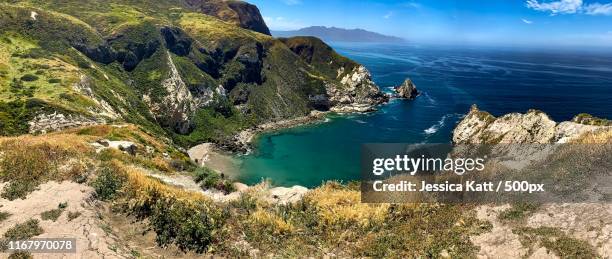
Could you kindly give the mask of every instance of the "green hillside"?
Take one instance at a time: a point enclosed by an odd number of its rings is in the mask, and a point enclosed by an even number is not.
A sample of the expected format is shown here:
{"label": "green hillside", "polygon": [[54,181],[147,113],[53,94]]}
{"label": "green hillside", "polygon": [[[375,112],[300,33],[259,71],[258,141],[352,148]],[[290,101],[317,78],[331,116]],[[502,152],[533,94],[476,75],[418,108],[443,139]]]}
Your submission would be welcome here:
{"label": "green hillside", "polygon": [[[187,146],[206,141],[222,141],[242,129],[258,124],[306,115],[313,109],[328,110],[334,103],[325,102],[328,87],[343,89],[340,79],[359,65],[339,55],[316,38],[287,39],[279,40],[270,37],[258,10],[254,6],[240,2],[180,0],[142,1],[59,0],[43,1],[36,0],[0,2],[0,121],[0,135],[14,135],[50,129],[55,125],[46,125],[49,114],[60,113],[73,120],[65,123],[126,122],[137,124],[149,132],[173,138],[176,143]],[[318,50],[305,56],[301,47]]]}

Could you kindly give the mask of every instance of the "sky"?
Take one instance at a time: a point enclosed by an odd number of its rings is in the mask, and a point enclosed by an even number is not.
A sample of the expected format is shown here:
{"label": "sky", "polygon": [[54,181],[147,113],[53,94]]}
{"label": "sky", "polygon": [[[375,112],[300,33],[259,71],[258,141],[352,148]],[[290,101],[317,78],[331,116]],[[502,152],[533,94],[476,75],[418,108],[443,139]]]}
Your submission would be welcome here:
{"label": "sky", "polygon": [[292,30],[314,25],[331,26],[346,28],[360,28],[390,35],[402,37],[411,42],[418,43],[463,44],[517,46],[585,46],[612,47],[612,0],[401,0],[397,1],[381,0],[246,0],[258,6],[268,26],[273,30]]}

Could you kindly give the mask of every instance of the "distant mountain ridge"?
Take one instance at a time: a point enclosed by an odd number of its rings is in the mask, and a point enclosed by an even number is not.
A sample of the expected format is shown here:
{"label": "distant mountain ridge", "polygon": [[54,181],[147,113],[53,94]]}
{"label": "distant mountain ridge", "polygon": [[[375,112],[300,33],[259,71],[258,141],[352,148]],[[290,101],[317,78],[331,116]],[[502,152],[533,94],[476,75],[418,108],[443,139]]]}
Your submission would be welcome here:
{"label": "distant mountain ridge", "polygon": [[406,40],[398,37],[385,35],[378,33],[369,31],[362,29],[346,29],[334,27],[316,26],[312,26],[292,31],[272,31],[272,35],[276,37],[310,36],[318,37],[326,41],[355,42],[370,42],[393,43],[405,42]]}

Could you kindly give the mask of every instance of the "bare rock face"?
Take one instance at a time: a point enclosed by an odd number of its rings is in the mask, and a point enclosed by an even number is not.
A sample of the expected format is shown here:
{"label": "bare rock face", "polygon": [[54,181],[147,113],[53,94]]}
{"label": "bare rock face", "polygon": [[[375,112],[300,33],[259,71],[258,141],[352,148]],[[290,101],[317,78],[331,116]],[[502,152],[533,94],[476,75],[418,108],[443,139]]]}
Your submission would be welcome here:
{"label": "bare rock face", "polygon": [[94,92],[91,87],[93,83],[89,77],[85,75],[81,75],[80,81],[74,84],[73,87],[74,90],[79,92],[89,98],[99,106],[97,108],[93,108],[89,111],[93,114],[99,115],[113,119],[116,119],[121,117],[113,108],[109,103],[102,99],[96,96]]}
{"label": "bare rock face", "polygon": [[563,122],[558,124],[543,112],[535,110],[529,110],[526,114],[514,113],[507,114],[497,118],[484,111],[480,111],[474,104],[470,111],[462,121],[458,124],[453,132],[453,142],[457,144],[519,144],[517,143],[540,144],[565,143],[582,135],[588,132],[593,132],[601,130],[610,130],[612,127],[604,125],[600,126],[592,125],[587,125],[575,122]]}
{"label": "bare rock face", "polygon": [[196,103],[193,96],[182,79],[173,61],[169,52],[167,53],[168,65],[170,72],[167,78],[161,82],[167,93],[162,103],[156,103],[152,102],[149,96],[144,96],[143,99],[151,111],[161,123],[171,127],[178,132],[184,134],[189,132],[192,127],[191,117],[196,108]]}
{"label": "bare rock face", "polygon": [[57,112],[52,113],[48,114],[41,113],[28,122],[29,126],[29,134],[41,133],[45,133],[57,131],[69,128],[79,127],[83,126],[87,126],[106,123],[103,119],[86,117],[82,115],[66,114],[61,113]]}
{"label": "bare rock face", "polygon": [[408,78],[406,78],[402,85],[395,88],[396,95],[400,98],[409,99],[411,100],[415,98],[419,95],[419,93],[414,83]]}
{"label": "bare rock face", "polygon": [[[384,95],[372,80],[370,72],[363,66],[359,65],[352,70],[352,72],[345,74],[340,80],[341,86],[334,84],[329,84],[326,88],[329,99],[332,106],[331,111],[344,113],[353,112],[366,112],[375,110],[375,106],[387,101],[388,97]],[[339,76],[342,76],[342,72],[338,72]]]}

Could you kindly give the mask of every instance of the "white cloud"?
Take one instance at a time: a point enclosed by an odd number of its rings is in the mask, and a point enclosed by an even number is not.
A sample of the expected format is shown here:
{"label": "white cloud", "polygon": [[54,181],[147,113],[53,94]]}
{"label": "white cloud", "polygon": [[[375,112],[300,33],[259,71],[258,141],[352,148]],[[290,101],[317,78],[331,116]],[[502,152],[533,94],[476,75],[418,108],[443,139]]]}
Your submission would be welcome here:
{"label": "white cloud", "polygon": [[584,8],[585,13],[589,15],[612,15],[612,3],[604,4],[597,3],[593,3],[593,4],[586,5]]}
{"label": "white cloud", "polygon": [[523,18],[522,20],[521,18],[522,22],[524,22],[526,24],[531,24],[534,22]]}
{"label": "white cloud", "polygon": [[554,15],[559,14],[572,14],[577,12],[581,9],[583,2],[582,0],[564,0],[542,3],[538,2],[538,0],[527,0],[526,5],[527,7],[535,10],[549,12]]}
{"label": "white cloud", "polygon": [[542,3],[537,0],[526,0],[526,6],[531,9],[539,11],[548,12],[552,15],[563,14],[575,14],[577,13],[591,15],[612,15],[612,3],[603,4],[599,3],[586,4],[581,0],[563,0],[548,2],[542,2]]}
{"label": "white cloud", "polygon": [[393,12],[388,12],[387,14],[383,16],[384,19],[388,19],[392,17],[393,16]]}
{"label": "white cloud", "polygon": [[301,0],[280,0],[287,5],[298,5],[302,3]]}
{"label": "white cloud", "polygon": [[263,16],[264,20],[266,24],[270,29],[275,30],[295,30],[303,28],[308,26],[305,25],[301,22],[297,20],[288,20],[283,17],[273,17]]}

